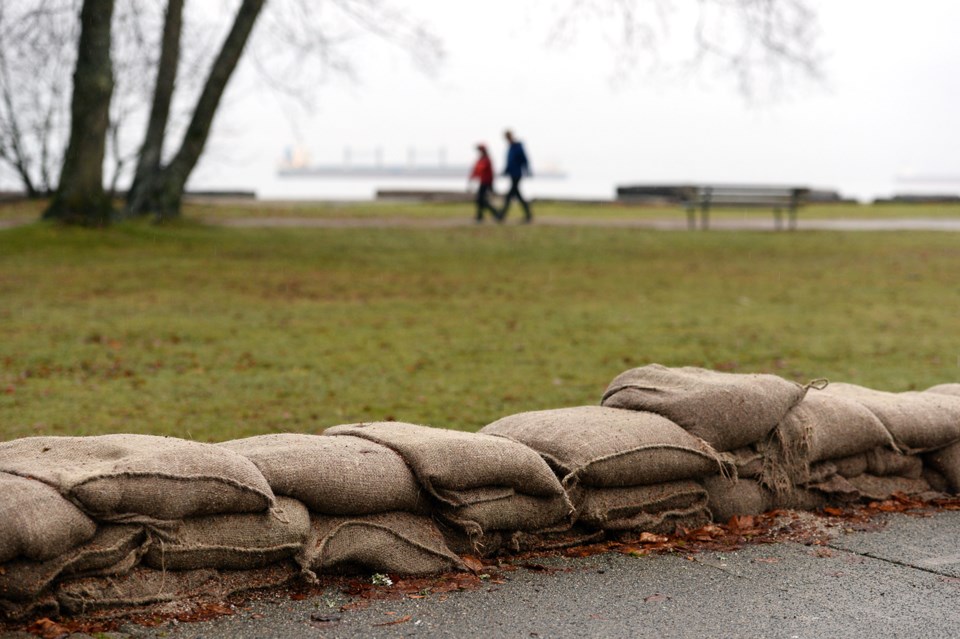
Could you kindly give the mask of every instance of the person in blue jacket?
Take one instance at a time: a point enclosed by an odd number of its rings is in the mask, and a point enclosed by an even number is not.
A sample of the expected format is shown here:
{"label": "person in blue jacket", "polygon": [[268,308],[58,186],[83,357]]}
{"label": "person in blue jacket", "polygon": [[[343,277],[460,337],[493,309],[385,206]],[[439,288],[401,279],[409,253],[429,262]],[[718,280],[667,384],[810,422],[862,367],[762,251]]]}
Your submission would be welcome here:
{"label": "person in blue jacket", "polygon": [[514,138],[512,131],[506,129],[504,136],[509,146],[507,155],[506,166],[503,174],[511,179],[511,186],[505,197],[504,203],[498,219],[503,222],[514,197],[520,202],[525,214],[524,223],[532,223],[532,215],[530,205],[524,198],[518,188],[523,177],[532,175],[528,159],[522,143]]}

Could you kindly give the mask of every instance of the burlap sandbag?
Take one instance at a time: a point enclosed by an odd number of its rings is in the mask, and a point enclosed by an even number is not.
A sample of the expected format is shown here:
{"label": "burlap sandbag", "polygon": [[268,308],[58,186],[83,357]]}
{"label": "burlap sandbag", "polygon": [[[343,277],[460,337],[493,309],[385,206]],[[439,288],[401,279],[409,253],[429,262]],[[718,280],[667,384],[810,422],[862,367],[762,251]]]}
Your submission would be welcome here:
{"label": "burlap sandbag", "polygon": [[30,437],[0,444],[0,471],[38,479],[54,487],[97,519],[120,522],[181,519],[187,517],[223,513],[260,512],[273,506],[274,496],[268,484],[254,464],[243,456],[222,447],[174,438],[143,435],[120,434],[88,437]]}
{"label": "burlap sandbag", "polygon": [[835,467],[838,474],[846,478],[854,477],[867,472],[867,462],[865,454],[851,456],[832,460],[830,461]]}
{"label": "burlap sandbag", "polygon": [[537,531],[567,526],[572,522],[574,511],[568,499],[560,499],[555,496],[541,497],[519,494],[512,489],[493,488],[488,490],[479,489],[465,493],[467,499],[473,498],[471,503],[460,506],[441,506],[437,512],[444,520],[457,526],[475,536],[487,534],[493,531]]}
{"label": "burlap sandbag", "polygon": [[[43,594],[36,598],[24,601],[11,601],[0,598],[0,621],[6,621],[13,622],[34,620],[44,618],[57,618],[60,613],[59,603],[51,591]],[[32,635],[10,635],[19,639]]]}
{"label": "burlap sandbag", "polygon": [[786,415],[778,427],[791,433],[790,437],[803,451],[803,455],[810,463],[852,456],[884,446],[894,447],[892,437],[879,419],[869,410],[854,400],[813,390]]}
{"label": "burlap sandbag", "polygon": [[270,434],[225,442],[220,445],[236,452],[251,460],[263,474],[275,494],[294,498],[304,503],[312,512],[334,515],[359,515],[395,511],[406,511],[425,514],[429,513],[429,501],[404,461],[394,450],[368,440],[349,436],[333,437],[299,434]]}
{"label": "burlap sandbag", "polygon": [[144,558],[144,563],[152,568],[174,570],[189,570],[203,568],[215,568],[233,570],[243,570],[263,567],[294,556],[301,551],[310,533],[310,515],[305,505],[294,499],[278,497],[275,512],[216,515],[184,519],[177,532],[175,541],[154,540]]}
{"label": "burlap sandbag", "polygon": [[576,505],[578,524],[604,530],[625,531],[672,532],[678,526],[696,528],[710,521],[707,492],[700,483],[692,481],[676,481],[658,484],[625,488],[603,488],[583,487],[575,490],[573,499]]}
{"label": "burlap sandbag", "polygon": [[885,448],[879,448],[866,452],[867,473],[878,476],[898,476],[916,480],[922,476],[923,464],[922,459],[916,455],[907,455]]}
{"label": "burlap sandbag", "polygon": [[736,476],[742,478],[759,478],[762,474],[764,459],[762,453],[758,452],[753,446],[749,446],[729,451],[728,455],[732,458],[736,469]]}
{"label": "burlap sandbag", "polygon": [[947,479],[943,474],[927,465],[925,465],[923,470],[922,477],[930,486],[932,490],[943,494],[955,492]]}
{"label": "burlap sandbag", "polygon": [[[125,614],[129,608],[136,607],[138,613],[145,613],[143,606],[176,602],[179,610],[186,610],[191,604],[207,602],[219,603],[232,594],[262,588],[274,587],[288,584],[299,575],[299,569],[293,562],[288,561],[260,569],[236,571],[219,571],[211,569],[202,569],[186,571],[163,571],[141,566],[121,577],[89,577],[68,580],[58,584],[55,594],[63,611],[72,614],[80,614],[112,608],[119,608],[113,614]],[[97,612],[101,618],[109,613]]]}
{"label": "burlap sandbag", "polygon": [[924,456],[924,461],[929,467],[942,475],[945,479],[950,492],[956,494],[960,494],[960,443],[956,443],[939,450],[935,451]]}
{"label": "burlap sandbag", "polygon": [[143,553],[146,535],[142,527],[133,525],[104,525],[99,528],[95,536],[88,542],[53,559],[43,562],[34,562],[22,560],[14,561],[0,566],[0,599],[23,601],[36,598],[57,579],[80,575],[121,575],[133,569],[139,561]]}
{"label": "burlap sandbag", "polygon": [[843,458],[864,453],[882,446],[895,447],[891,436],[883,424],[872,412],[857,401],[817,390],[813,390],[788,412],[765,443],[760,445],[765,459],[762,483],[779,495],[788,492],[796,485],[819,480],[810,476],[810,466],[822,461]]}
{"label": "burlap sandbag", "polygon": [[818,477],[814,478],[804,487],[812,491],[822,494],[830,503],[840,504],[844,504],[856,501],[860,498],[860,491],[844,477],[834,472],[833,474],[825,477]]}
{"label": "burlap sandbag", "polygon": [[956,396],[960,396],[960,383],[945,383],[928,388],[923,392],[937,393]]}
{"label": "burlap sandbag", "polygon": [[773,497],[771,491],[763,487],[758,481],[750,479],[730,479],[717,476],[704,479],[703,483],[708,495],[708,507],[715,522],[724,523],[734,516],[749,515],[756,515],[765,512],[773,507]]}
{"label": "burlap sandbag", "polygon": [[703,439],[718,451],[729,451],[763,440],[794,405],[802,399],[806,391],[805,387],[773,375],[724,373],[691,367],[673,368],[653,364],[624,372],[615,378],[604,393],[602,401],[603,406],[652,412],[670,419],[692,434]]}
{"label": "burlap sandbag", "polygon": [[140,606],[162,602],[177,601],[206,593],[219,591],[219,574],[212,569],[177,572],[155,570],[144,567],[139,567],[125,575],[118,577],[89,577],[65,581],[58,585],[56,595],[62,609],[68,613],[81,614],[104,608],[128,606]]}
{"label": "burlap sandbag", "polygon": [[913,392],[893,393],[875,390],[851,384],[831,384],[822,392],[852,399],[862,404],[877,416],[893,437],[897,445],[904,453],[915,453],[936,450],[960,440],[960,397],[930,392]]}
{"label": "burlap sandbag", "polygon": [[594,406],[521,413],[503,418],[483,428],[480,433],[506,438],[537,451],[562,479],[563,486],[571,488],[582,482],[586,485],[611,488],[660,483],[733,471],[709,445],[688,433],[669,420],[652,413]]}
{"label": "burlap sandbag", "polygon": [[298,562],[305,568],[319,573],[369,571],[406,575],[434,574],[464,568],[461,560],[448,548],[440,531],[430,518],[401,512],[347,518],[311,515],[312,535]]}
{"label": "burlap sandbag", "polygon": [[36,561],[43,561],[63,554],[93,537],[96,531],[96,524],[50,486],[35,480],[0,472],[0,564],[20,557]]}
{"label": "burlap sandbag", "polygon": [[924,478],[914,479],[894,476],[880,477],[864,473],[857,477],[849,478],[848,481],[855,486],[860,493],[863,500],[880,501],[889,499],[897,493],[902,493],[906,495],[917,495],[930,491],[931,487]]}
{"label": "burlap sandbag", "polygon": [[[538,498],[543,502],[554,501],[546,510],[572,513],[573,509],[561,484],[545,461],[532,449],[504,438],[488,435],[447,430],[394,422],[375,423],[338,426],[326,430],[323,436],[355,436],[382,444],[397,452],[408,464],[423,487],[436,500],[439,513],[465,525],[470,534],[477,535],[488,529],[482,521],[465,519],[463,508],[485,502],[506,499],[514,495]],[[524,529],[524,521],[519,518],[507,528]]]}
{"label": "burlap sandbag", "polygon": [[828,497],[819,491],[797,487],[778,495],[756,480],[748,479],[729,480],[721,477],[711,477],[702,480],[709,496],[709,508],[715,521],[722,523],[734,516],[760,514],[775,509],[814,510],[830,503]]}

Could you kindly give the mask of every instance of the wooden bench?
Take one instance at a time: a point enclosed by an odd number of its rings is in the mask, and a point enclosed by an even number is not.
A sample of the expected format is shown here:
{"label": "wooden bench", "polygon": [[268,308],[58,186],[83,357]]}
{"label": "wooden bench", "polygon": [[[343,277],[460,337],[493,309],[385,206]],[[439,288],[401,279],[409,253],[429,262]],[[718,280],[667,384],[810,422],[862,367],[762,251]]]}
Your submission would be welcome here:
{"label": "wooden bench", "polygon": [[783,212],[787,213],[789,230],[796,229],[797,209],[804,204],[810,191],[806,188],[792,187],[734,185],[715,186],[697,187],[690,189],[684,202],[688,219],[688,226],[691,230],[696,228],[696,210],[700,210],[700,229],[709,228],[709,215],[712,208],[718,207],[735,208],[756,207],[771,208],[774,214],[775,228],[780,231],[783,227]]}

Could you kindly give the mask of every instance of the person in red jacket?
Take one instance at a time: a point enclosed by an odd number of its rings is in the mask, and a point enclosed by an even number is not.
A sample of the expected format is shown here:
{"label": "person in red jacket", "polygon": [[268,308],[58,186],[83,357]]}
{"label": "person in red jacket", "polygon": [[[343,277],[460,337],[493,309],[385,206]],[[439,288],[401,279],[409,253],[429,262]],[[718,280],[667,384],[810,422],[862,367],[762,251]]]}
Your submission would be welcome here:
{"label": "person in red jacket", "polygon": [[485,208],[489,211],[496,221],[502,221],[499,212],[490,204],[489,196],[493,193],[494,171],[485,144],[478,144],[476,148],[479,154],[468,181],[478,180],[479,186],[476,195],[476,203],[477,209],[475,221],[481,224]]}

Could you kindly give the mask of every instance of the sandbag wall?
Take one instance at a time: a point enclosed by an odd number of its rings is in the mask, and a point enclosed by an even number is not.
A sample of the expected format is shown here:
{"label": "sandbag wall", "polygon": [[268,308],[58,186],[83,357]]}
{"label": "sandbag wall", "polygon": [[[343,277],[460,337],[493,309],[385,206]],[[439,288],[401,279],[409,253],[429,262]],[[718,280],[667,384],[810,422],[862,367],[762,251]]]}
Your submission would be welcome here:
{"label": "sandbag wall", "polygon": [[108,607],[163,603],[199,594],[216,595],[330,573],[355,571],[426,574],[464,568],[460,554],[490,554],[518,549],[520,541],[572,533],[584,535],[665,532],[780,507],[808,508],[863,499],[884,499],[895,493],[960,492],[960,384],[943,385],[918,393],[886,393],[844,384],[802,386],[771,375],[744,375],[652,365],[625,372],[612,381],[600,405],[531,412],[505,417],[474,434],[393,422],[336,426],[319,435],[273,434],[213,444],[142,435],[83,437],[34,437],[0,443],[0,617],[15,619],[38,614],[75,613]]}

